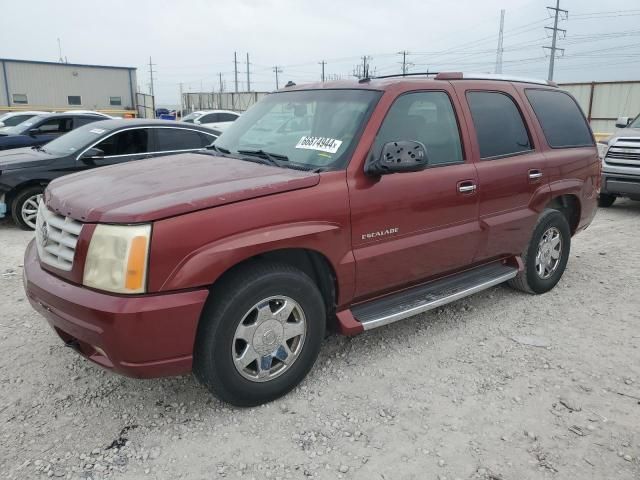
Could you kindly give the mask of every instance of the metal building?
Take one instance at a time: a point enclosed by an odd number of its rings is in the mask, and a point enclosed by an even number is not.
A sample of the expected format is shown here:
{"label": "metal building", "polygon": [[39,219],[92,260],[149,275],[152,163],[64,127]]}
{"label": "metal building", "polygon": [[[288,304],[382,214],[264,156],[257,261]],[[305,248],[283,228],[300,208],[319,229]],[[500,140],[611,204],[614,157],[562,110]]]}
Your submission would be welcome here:
{"label": "metal building", "polygon": [[121,67],[7,59],[0,58],[0,112],[7,111],[26,110],[63,111],[75,109],[96,110],[115,115],[122,115],[126,113],[136,113],[136,69],[131,67]]}
{"label": "metal building", "polygon": [[589,121],[593,130],[597,137],[605,136],[615,130],[615,120],[620,116],[636,117],[640,112],[640,81],[606,81],[602,82],[567,83],[559,84],[561,88],[571,93],[578,101]]}

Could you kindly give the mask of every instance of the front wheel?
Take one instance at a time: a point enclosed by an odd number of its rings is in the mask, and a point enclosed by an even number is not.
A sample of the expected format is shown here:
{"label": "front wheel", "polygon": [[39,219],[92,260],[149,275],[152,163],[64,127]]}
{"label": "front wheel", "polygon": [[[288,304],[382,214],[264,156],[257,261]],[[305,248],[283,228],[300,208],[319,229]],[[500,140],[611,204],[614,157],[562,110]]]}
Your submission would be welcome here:
{"label": "front wheel", "polygon": [[222,400],[238,406],[254,406],[271,401],[289,392],[303,379],[315,363],[325,331],[326,319],[324,300],[317,286],[305,273],[285,264],[265,263],[237,269],[220,285],[213,288],[201,318],[196,340],[193,368],[196,376],[212,393]]}
{"label": "front wheel", "polygon": [[34,230],[36,226],[36,222],[38,207],[44,191],[44,187],[40,186],[33,186],[20,191],[16,196],[12,205],[12,216],[15,223],[23,230]]}
{"label": "front wheel", "polygon": [[547,209],[542,213],[535,227],[530,241],[522,255],[522,259],[524,263],[524,270],[513,279],[508,282],[513,288],[530,293],[539,294],[544,293],[554,288],[562,276],[567,264],[570,250],[571,236],[570,228],[564,215],[557,210]]}
{"label": "front wheel", "polygon": [[601,193],[598,198],[598,203],[599,207],[603,208],[607,208],[611,207],[614,203],[616,199],[616,196],[609,194],[605,194]]}

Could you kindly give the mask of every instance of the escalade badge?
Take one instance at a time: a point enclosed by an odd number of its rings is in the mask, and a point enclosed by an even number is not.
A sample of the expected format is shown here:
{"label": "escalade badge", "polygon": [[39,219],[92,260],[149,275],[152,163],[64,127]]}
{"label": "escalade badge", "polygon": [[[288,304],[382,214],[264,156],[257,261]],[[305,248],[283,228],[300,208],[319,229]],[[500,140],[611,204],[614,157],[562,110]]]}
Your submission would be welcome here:
{"label": "escalade badge", "polygon": [[399,229],[399,227],[393,227],[382,230],[363,234],[362,235],[362,240],[364,240],[391,235],[398,233]]}

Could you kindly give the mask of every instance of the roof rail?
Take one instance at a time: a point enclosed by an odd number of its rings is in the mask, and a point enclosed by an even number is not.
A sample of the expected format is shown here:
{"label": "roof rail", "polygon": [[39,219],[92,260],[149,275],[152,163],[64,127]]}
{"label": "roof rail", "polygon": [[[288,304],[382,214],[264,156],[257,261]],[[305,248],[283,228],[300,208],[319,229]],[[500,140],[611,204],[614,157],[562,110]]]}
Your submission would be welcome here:
{"label": "roof rail", "polygon": [[417,76],[436,76],[440,73],[436,72],[410,72],[412,73],[408,73],[402,74],[403,73],[396,74],[392,74],[379,76],[371,77],[371,79],[377,79],[394,78],[398,77]]}
{"label": "roof rail", "polygon": [[533,78],[513,76],[501,74],[473,73],[451,72],[440,72],[434,79],[439,80],[492,80],[512,82],[518,82],[545,85],[557,87],[556,83],[551,81]]}

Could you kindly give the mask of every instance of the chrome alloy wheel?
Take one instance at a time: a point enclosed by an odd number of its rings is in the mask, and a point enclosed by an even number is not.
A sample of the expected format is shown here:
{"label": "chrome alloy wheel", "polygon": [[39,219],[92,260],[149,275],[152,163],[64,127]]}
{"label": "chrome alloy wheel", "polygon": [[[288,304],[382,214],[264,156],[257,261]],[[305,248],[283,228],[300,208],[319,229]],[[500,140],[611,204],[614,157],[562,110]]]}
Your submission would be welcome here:
{"label": "chrome alloy wheel", "polygon": [[307,327],[306,318],[300,305],[291,298],[284,296],[273,296],[260,301],[246,313],[236,329],[233,341],[232,353],[234,364],[237,370],[244,378],[256,382],[263,382],[271,380],[286,372],[297,359],[301,352],[304,344]]}
{"label": "chrome alloy wheel", "polygon": [[22,206],[21,211],[21,216],[25,224],[32,229],[36,229],[36,220],[38,209],[38,207],[43,195],[42,194],[38,194],[30,197],[26,199]]}
{"label": "chrome alloy wheel", "polygon": [[560,231],[556,227],[552,227],[545,231],[539,243],[538,249],[535,260],[536,272],[541,279],[548,279],[553,275],[559,266],[562,252],[562,239]]}

